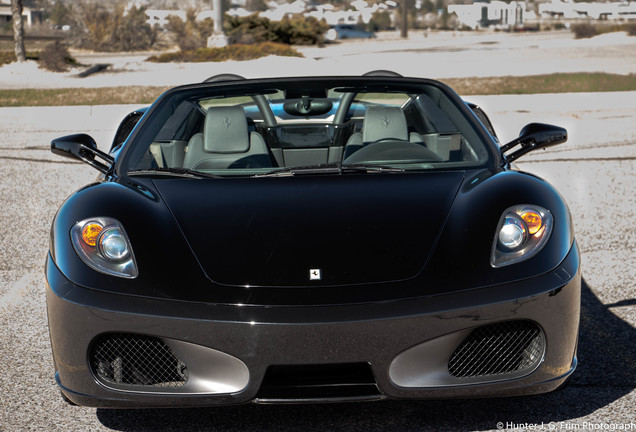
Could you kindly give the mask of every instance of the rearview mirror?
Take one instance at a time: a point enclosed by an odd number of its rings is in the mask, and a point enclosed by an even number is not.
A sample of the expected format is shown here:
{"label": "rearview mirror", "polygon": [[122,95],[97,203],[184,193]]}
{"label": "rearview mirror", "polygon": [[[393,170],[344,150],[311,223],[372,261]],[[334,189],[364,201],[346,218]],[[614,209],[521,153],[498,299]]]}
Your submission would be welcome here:
{"label": "rearview mirror", "polygon": [[[545,148],[562,143],[567,142],[567,132],[564,128],[552,125],[540,123],[530,123],[520,130],[520,137],[501,147],[501,152],[507,162],[512,162],[525,154],[536,149]],[[519,145],[522,147],[507,155],[504,153]]]}
{"label": "rearview mirror", "polygon": [[[107,173],[110,169],[114,161],[112,157],[98,149],[95,140],[90,136],[86,134],[74,134],[54,139],[51,143],[51,152],[57,155],[74,159],[87,163],[98,170],[103,173]],[[95,159],[101,158],[104,162]]]}
{"label": "rearview mirror", "polygon": [[283,108],[286,113],[295,116],[309,116],[322,115],[328,113],[332,108],[333,104],[330,100],[312,99],[308,97],[303,97],[299,100],[284,103]]}

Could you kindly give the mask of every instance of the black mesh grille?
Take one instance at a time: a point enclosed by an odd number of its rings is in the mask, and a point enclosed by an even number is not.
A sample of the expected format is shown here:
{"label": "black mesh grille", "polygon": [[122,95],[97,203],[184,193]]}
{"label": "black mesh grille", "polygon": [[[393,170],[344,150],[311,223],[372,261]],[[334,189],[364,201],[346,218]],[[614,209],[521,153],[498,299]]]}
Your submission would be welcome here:
{"label": "black mesh grille", "polygon": [[476,377],[519,372],[532,368],[540,361],[544,350],[544,340],[541,330],[536,324],[529,321],[511,321],[480,327],[474,330],[470,334],[453,353],[448,364],[449,373],[457,378]]}
{"label": "black mesh grille", "polygon": [[128,137],[144,113],[136,112],[128,115],[121,123],[119,128],[116,133],[113,143],[113,147],[114,147],[124,142]]}
{"label": "black mesh grille", "polygon": [[90,362],[92,370],[96,377],[106,384],[113,384],[121,386],[147,386],[176,387],[183,386],[187,380],[187,369],[185,364],[176,357],[168,346],[158,338],[143,335],[125,334],[109,334],[98,337],[92,345],[90,355]]}

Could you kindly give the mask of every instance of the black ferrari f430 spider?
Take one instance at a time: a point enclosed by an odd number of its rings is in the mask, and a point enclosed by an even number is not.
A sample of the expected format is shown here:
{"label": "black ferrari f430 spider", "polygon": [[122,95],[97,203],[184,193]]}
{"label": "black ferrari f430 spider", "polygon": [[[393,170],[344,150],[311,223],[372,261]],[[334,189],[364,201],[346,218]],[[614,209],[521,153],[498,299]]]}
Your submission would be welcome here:
{"label": "black ferrari f430 spider", "polygon": [[88,163],[101,172],[97,180],[70,195],[54,217],[46,266],[48,316],[57,384],[68,401],[79,405],[105,407],[205,406],[249,402],[312,402],[412,398],[453,398],[525,395],[552,391],[562,385],[575,369],[580,307],[580,260],[568,207],[558,192],[546,181],[517,169],[512,162],[529,151],[562,143],[568,138],[565,129],[545,124],[529,123],[516,140],[501,146],[486,114],[438,81],[376,73],[368,76],[249,79],[227,76],[166,91],[152,106],[130,114],[123,122],[108,153],[100,151],[91,136],[78,134],[52,140],[52,152]]}

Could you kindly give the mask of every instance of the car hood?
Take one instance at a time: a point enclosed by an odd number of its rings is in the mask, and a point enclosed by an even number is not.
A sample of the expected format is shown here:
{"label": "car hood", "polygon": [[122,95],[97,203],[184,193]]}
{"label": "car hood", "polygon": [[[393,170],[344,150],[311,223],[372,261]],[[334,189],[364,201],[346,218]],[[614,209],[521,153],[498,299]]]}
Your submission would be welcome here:
{"label": "car hood", "polygon": [[331,286],[387,282],[413,278],[421,272],[432,252],[463,178],[464,171],[447,172],[258,178],[190,179],[157,179],[153,182],[173,215],[203,270],[212,281],[223,285],[300,287],[305,286]]}

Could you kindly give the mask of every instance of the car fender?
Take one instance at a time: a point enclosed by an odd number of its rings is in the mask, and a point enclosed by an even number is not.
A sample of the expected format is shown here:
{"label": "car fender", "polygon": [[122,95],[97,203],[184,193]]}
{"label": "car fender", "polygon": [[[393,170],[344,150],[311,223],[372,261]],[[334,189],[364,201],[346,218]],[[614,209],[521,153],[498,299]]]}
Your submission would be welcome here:
{"label": "car fender", "polygon": [[[556,268],[565,258],[572,248],[574,238],[571,217],[568,207],[561,195],[547,182],[535,176],[523,172],[505,171],[496,173],[482,171],[468,175],[454,203],[434,251],[420,278],[427,285],[427,294],[436,294],[518,281],[548,272]],[[490,256],[497,226],[504,211],[513,205],[534,204],[549,210],[554,217],[554,226],[549,240],[540,252],[530,259],[499,268],[493,268],[490,264]]]}
{"label": "car fender", "polygon": [[[206,279],[167,207],[153,188],[150,180],[141,181],[124,178],[117,181],[94,183],[79,190],[69,197],[56,214],[51,232],[50,251],[52,258],[65,277],[79,285],[89,288],[121,293],[164,298],[175,296],[175,291],[182,290],[183,285],[200,286],[206,283]],[[137,278],[128,279],[103,274],[92,269],[81,260],[75,251],[71,240],[70,231],[75,222],[100,216],[113,218],[120,222],[127,234],[138,265],[139,274]],[[181,297],[188,295],[181,292]]]}

